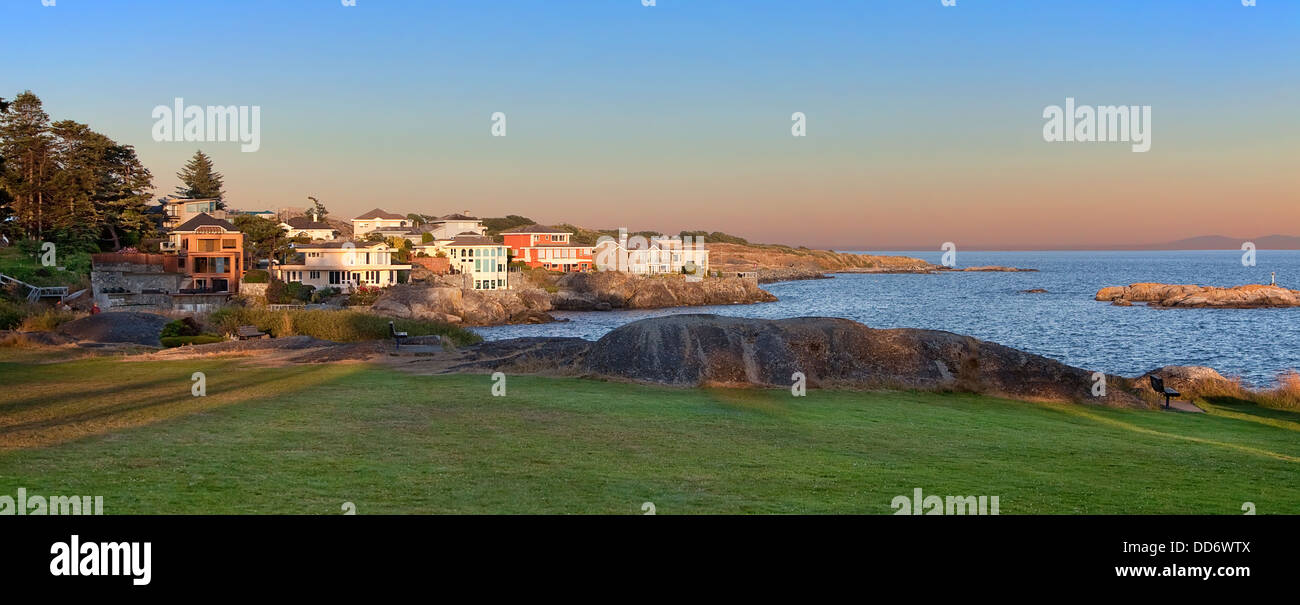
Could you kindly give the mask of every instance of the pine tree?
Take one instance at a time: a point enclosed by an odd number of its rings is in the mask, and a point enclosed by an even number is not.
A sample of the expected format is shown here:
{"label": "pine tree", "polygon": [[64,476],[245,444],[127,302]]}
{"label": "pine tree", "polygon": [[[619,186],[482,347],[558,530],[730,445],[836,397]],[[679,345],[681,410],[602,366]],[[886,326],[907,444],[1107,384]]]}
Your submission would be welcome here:
{"label": "pine tree", "polygon": [[200,150],[193,157],[176,176],[181,180],[182,185],[176,189],[176,195],[186,198],[199,199],[218,199],[218,208],[224,208],[223,175],[214,171],[213,164],[210,158]]}
{"label": "pine tree", "polygon": [[43,110],[41,100],[30,91],[24,91],[8,104],[7,112],[0,114],[0,152],[6,159],[4,172],[0,174],[0,185],[12,198],[11,207],[16,236],[41,237],[48,222],[45,211],[49,195],[51,167],[51,138],[49,132],[49,116]]}

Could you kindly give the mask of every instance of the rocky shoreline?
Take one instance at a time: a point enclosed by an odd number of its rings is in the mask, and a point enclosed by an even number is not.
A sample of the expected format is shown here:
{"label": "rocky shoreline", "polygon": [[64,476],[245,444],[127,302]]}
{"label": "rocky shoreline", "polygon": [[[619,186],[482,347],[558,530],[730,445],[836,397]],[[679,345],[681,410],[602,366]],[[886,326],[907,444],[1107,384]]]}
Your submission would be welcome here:
{"label": "rocky shoreline", "polygon": [[1155,283],[1136,283],[1128,286],[1106,287],[1096,292],[1095,301],[1111,302],[1114,306],[1131,306],[1135,303],[1145,303],[1150,307],[1171,308],[1219,308],[1232,309],[1300,307],[1300,291],[1275,286],[1251,284],[1226,288],[1194,285],[1175,285]]}

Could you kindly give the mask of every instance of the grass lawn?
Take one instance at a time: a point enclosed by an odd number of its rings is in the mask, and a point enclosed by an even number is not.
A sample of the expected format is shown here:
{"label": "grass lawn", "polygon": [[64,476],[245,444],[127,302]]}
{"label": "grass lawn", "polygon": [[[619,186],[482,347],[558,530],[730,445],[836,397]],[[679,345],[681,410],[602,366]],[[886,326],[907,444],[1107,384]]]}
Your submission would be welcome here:
{"label": "grass lawn", "polygon": [[[105,513],[253,513],[340,514],[342,502],[354,502],[358,513],[641,513],[642,502],[653,501],[658,513],[891,513],[890,500],[920,487],[929,495],[999,495],[1001,513],[1241,513],[1242,502],[1254,502],[1259,513],[1300,513],[1300,414],[1242,406],[1214,406],[1204,415],[1023,403],[965,394],[817,391],[796,399],[784,390],[683,390],[570,379],[511,377],[506,397],[492,397],[489,376],[419,377],[361,363],[265,368],[241,359],[147,362],[102,358],[59,361],[29,352],[0,349],[0,494],[103,495]],[[191,373],[205,372],[207,397],[191,396]]]}

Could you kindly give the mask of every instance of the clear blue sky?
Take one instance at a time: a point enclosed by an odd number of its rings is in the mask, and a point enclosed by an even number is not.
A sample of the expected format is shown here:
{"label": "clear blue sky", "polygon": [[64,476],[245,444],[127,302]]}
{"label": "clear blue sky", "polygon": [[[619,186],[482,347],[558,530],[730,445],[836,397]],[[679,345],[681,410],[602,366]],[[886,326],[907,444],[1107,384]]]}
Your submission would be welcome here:
{"label": "clear blue sky", "polygon": [[[354,8],[335,0],[215,1],[60,0],[51,8],[36,0],[2,0],[4,67],[0,72],[0,97],[33,89],[54,119],[75,119],[137,148],[165,194],[177,184],[173,174],[197,146],[215,157],[233,205],[250,209],[302,204],[314,194],[343,216],[378,206],[394,211],[438,214],[466,210],[489,217],[509,213],[603,227],[725,230],[767,241],[883,247],[935,240],[1025,244],[1078,213],[1150,210],[1178,237],[1214,233],[1254,236],[1300,223],[1295,160],[1300,154],[1300,1],[1262,0],[1253,8],[1234,0],[960,0],[951,8],[936,0],[660,0],[651,8],[636,0],[359,0]],[[1054,146],[1041,141],[1041,109],[1068,96],[1082,103],[1153,105],[1156,135],[1151,153],[1135,155],[1115,146]],[[150,139],[151,109],[178,96],[199,105],[259,105],[262,109],[262,150],[241,154],[236,143],[157,143]],[[1084,226],[1054,238],[1064,243],[1144,241],[1149,227],[1139,222],[1117,227]],[[489,137],[489,115],[507,112],[509,137]],[[808,138],[789,137],[791,112],[809,116]],[[1228,220],[1214,212],[1229,201],[1237,210]]]}

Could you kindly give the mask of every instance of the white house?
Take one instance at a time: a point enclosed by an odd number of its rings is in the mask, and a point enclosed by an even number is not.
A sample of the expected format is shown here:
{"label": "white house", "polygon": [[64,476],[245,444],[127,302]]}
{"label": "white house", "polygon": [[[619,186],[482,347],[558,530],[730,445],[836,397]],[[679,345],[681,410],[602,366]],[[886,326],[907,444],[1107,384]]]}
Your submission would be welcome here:
{"label": "white house", "polygon": [[318,221],[314,217],[299,216],[290,218],[278,225],[287,232],[290,237],[306,236],[313,240],[335,240],[339,233],[327,223]]}
{"label": "white house", "polygon": [[480,219],[466,214],[449,214],[428,222],[427,228],[435,240],[450,240],[462,235],[473,235],[484,236],[487,230]]}
{"label": "white house", "polygon": [[439,251],[445,253],[449,259],[451,268],[454,272],[466,275],[466,286],[479,290],[507,289],[508,261],[508,247],[488,237],[479,235],[462,235],[444,243],[416,246],[414,249],[435,257]]}
{"label": "white house", "polygon": [[355,238],[361,238],[373,231],[397,231],[403,233],[410,230],[412,226],[411,221],[405,216],[388,212],[377,208],[351,219]]}
{"label": "white house", "polygon": [[594,263],[598,271],[621,271],[646,275],[680,273],[701,276],[706,275],[709,267],[708,251],[700,237],[656,236],[648,238],[640,236],[627,237],[626,230],[620,230],[620,235],[617,239],[606,236],[599,238],[593,250]]}
{"label": "white house", "polygon": [[276,265],[275,272],[277,279],[288,282],[298,282],[320,288],[331,287],[349,291],[361,286],[374,286],[385,287],[397,284],[399,271],[409,271],[412,265],[392,264],[392,250],[385,242],[326,242],[296,245],[295,250],[304,254],[303,264]]}

